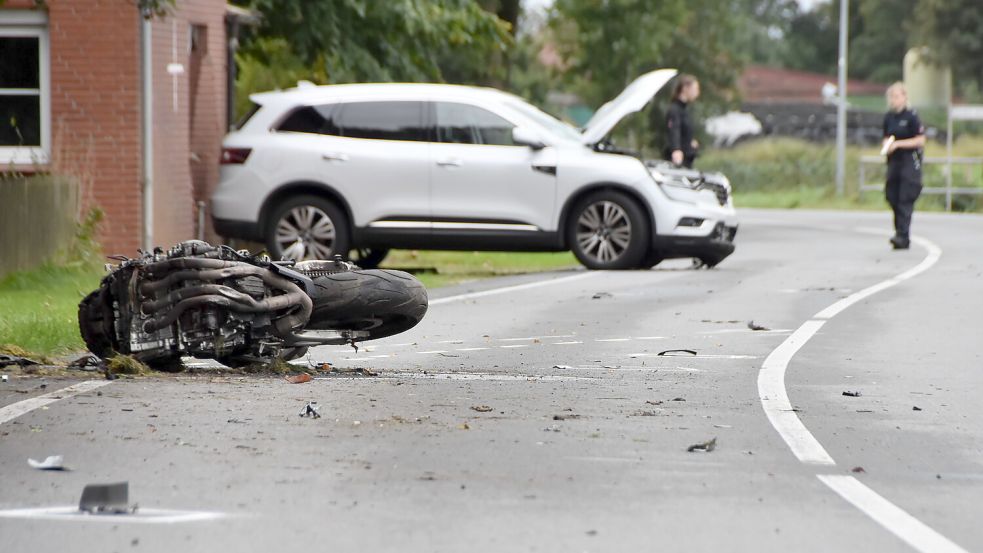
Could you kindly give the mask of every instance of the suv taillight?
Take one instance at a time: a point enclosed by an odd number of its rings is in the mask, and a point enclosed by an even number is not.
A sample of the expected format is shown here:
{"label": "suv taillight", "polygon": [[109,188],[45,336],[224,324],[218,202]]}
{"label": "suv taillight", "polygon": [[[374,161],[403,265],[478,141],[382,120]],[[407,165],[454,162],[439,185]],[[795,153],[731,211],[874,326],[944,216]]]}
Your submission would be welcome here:
{"label": "suv taillight", "polygon": [[243,164],[251,153],[251,148],[223,148],[222,150],[220,163],[224,165],[227,164]]}

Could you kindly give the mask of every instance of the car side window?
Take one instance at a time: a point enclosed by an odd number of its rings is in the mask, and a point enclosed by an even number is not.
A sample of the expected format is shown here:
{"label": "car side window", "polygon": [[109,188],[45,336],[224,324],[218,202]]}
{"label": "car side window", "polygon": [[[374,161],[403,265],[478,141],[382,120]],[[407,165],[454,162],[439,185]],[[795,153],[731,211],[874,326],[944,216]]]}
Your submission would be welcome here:
{"label": "car side window", "polygon": [[277,128],[278,131],[336,135],[338,134],[337,128],[334,124],[331,117],[332,105],[324,105],[322,106],[308,106],[296,109],[287,116],[280,124]]}
{"label": "car side window", "polygon": [[425,103],[412,101],[380,101],[378,102],[352,102],[339,105],[337,114],[334,118],[334,124],[337,128],[337,135],[354,138],[411,141],[429,141],[429,136],[423,119]]}
{"label": "car side window", "polygon": [[503,118],[487,110],[472,105],[446,102],[437,102],[436,107],[438,142],[449,143],[496,145],[515,145],[512,139],[512,129],[516,126]]}

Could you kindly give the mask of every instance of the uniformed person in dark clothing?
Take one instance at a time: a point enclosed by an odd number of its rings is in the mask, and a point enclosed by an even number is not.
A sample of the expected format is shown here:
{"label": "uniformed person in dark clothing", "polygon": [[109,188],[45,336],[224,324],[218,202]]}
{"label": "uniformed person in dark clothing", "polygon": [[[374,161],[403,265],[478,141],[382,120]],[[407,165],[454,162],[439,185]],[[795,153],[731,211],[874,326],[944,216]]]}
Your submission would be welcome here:
{"label": "uniformed person in dark clothing", "polygon": [[676,165],[692,168],[693,162],[698,154],[699,144],[694,137],[694,129],[687,109],[689,105],[700,96],[700,88],[698,80],[691,75],[684,75],[678,77],[673,94],[673,98],[667,113],[667,134],[668,138],[665,152],[666,158]]}
{"label": "uniformed person in dark clothing", "polygon": [[890,240],[894,249],[908,249],[910,244],[910,225],[915,203],[922,190],[922,150],[925,144],[924,128],[916,112],[909,107],[906,89],[902,83],[898,82],[889,87],[886,93],[889,109],[884,119],[884,137],[883,150],[887,155],[887,176],[885,190],[886,198],[894,213],[895,234]]}

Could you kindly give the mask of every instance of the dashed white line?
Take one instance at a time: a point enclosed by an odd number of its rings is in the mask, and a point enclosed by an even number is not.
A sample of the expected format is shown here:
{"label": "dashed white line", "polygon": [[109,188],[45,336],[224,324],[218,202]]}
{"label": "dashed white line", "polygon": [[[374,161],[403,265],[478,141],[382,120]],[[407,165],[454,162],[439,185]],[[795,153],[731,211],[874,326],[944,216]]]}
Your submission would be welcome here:
{"label": "dashed white line", "polygon": [[433,350],[431,351],[425,351],[415,352],[418,354],[435,354],[446,353],[446,350]]}
{"label": "dashed white line", "polygon": [[512,345],[503,345],[498,347],[503,348],[510,349],[515,348],[522,348],[529,347],[529,345],[527,344],[516,344]]}
{"label": "dashed white line", "polygon": [[581,341],[566,341],[562,342],[558,342],[551,344],[554,345],[571,345],[582,344],[585,342]]}
{"label": "dashed white line", "polygon": [[485,347],[471,347],[469,348],[459,348],[454,351],[458,351],[465,352],[470,351],[478,351],[487,350],[491,348]]}
{"label": "dashed white line", "polygon": [[0,408],[0,424],[10,421],[33,410],[44,406],[62,399],[66,399],[75,395],[96,389],[111,383],[109,380],[89,380],[55,391],[20,401],[4,407]]}
{"label": "dashed white line", "polygon": [[629,338],[608,338],[606,339],[596,339],[593,341],[598,342],[624,342],[632,340]]}
{"label": "dashed white line", "polygon": [[586,278],[601,273],[597,271],[589,272],[585,271],[573,275],[528,283],[463,294],[430,300],[429,305],[431,306],[484,297],[510,292],[523,290],[561,283],[565,283]]}

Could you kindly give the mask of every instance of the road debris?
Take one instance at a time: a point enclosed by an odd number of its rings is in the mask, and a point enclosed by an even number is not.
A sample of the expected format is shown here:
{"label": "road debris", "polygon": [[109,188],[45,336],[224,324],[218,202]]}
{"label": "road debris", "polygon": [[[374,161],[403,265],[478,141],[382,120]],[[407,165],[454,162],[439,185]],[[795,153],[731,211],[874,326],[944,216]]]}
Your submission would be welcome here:
{"label": "road debris", "polygon": [[72,370],[80,370],[90,372],[101,371],[105,371],[106,367],[105,362],[100,358],[90,353],[87,353],[69,362],[66,368]]}
{"label": "road debris", "polygon": [[4,383],[8,382],[9,378],[10,377],[6,374],[2,374],[4,375],[0,375],[0,381],[4,382]]}
{"label": "road debris", "polygon": [[767,327],[755,324],[753,320],[752,320],[747,323],[748,328],[753,331],[768,331],[771,330]]}
{"label": "road debris", "polygon": [[34,365],[38,365],[41,363],[25,357],[7,354],[0,354],[0,367],[3,367],[11,365],[25,366]]}
{"label": "road debris", "polygon": [[915,411],[922,411],[922,408],[921,408],[917,406],[913,406],[912,410]]}
{"label": "road debris", "polygon": [[670,401],[679,402],[685,402],[686,400],[685,398],[681,397],[678,397],[674,398]]}
{"label": "road debris", "polygon": [[286,381],[293,384],[299,384],[309,382],[313,379],[310,374],[304,373],[298,374],[285,377]]}
{"label": "road debris", "polygon": [[731,425],[723,424],[714,424],[713,426],[714,428],[727,429],[731,429],[732,427]]}
{"label": "road debris", "polygon": [[861,394],[862,395],[860,391],[843,391],[842,394],[843,396],[852,397],[861,397]]}
{"label": "road debris", "polygon": [[569,365],[562,365],[559,364],[555,365],[551,368],[558,369],[573,369],[573,367]]}
{"label": "road debris", "polygon": [[471,406],[471,410],[482,413],[489,412],[493,411],[493,408],[487,405],[479,405],[475,406]]}
{"label": "road debris", "polygon": [[856,473],[866,473],[865,469],[861,466],[856,466],[851,469],[851,472]]}
{"label": "road debris", "polygon": [[299,415],[301,417],[310,417],[316,419],[321,417],[319,411],[319,407],[316,401],[309,401]]}
{"label": "road debris", "polygon": [[692,445],[687,448],[687,452],[697,452],[708,453],[713,451],[716,447],[717,438],[715,436],[714,438],[706,442],[701,443]]}
{"label": "road debris", "polygon": [[128,481],[110,484],[88,484],[83,490],[79,505],[80,511],[92,514],[131,514],[136,512],[139,507],[135,504],[130,507],[128,499]]}
{"label": "road debris", "polygon": [[689,355],[694,356],[698,355],[697,351],[689,349],[671,349],[662,351],[657,354],[659,356],[678,356],[681,354],[685,354]]}
{"label": "road debris", "polygon": [[467,422],[460,424],[458,428],[462,430],[470,430],[471,427],[470,426]]}
{"label": "road debris", "polygon": [[633,412],[631,416],[641,416],[652,417],[661,415],[658,412],[650,410],[640,410]]}
{"label": "road debris", "polygon": [[575,414],[568,414],[566,415],[555,415],[551,418],[555,421],[560,421],[577,419],[581,418],[581,415]]}
{"label": "road debris", "polygon": [[591,297],[595,300],[600,299],[604,299],[613,297],[613,294],[612,294],[608,292],[597,292]]}
{"label": "road debris", "polygon": [[661,400],[654,401],[648,400],[644,403],[651,405],[662,405],[664,402]]}
{"label": "road debris", "polygon": [[64,465],[63,456],[59,455],[52,455],[54,456],[49,456],[43,461],[37,461],[31,458],[28,459],[28,463],[31,467],[39,470],[54,471],[68,471],[70,469]]}
{"label": "road debris", "polygon": [[322,368],[327,365],[327,369],[323,369],[325,373],[340,375],[378,376],[379,372],[363,367],[343,368],[331,366],[325,363]]}

